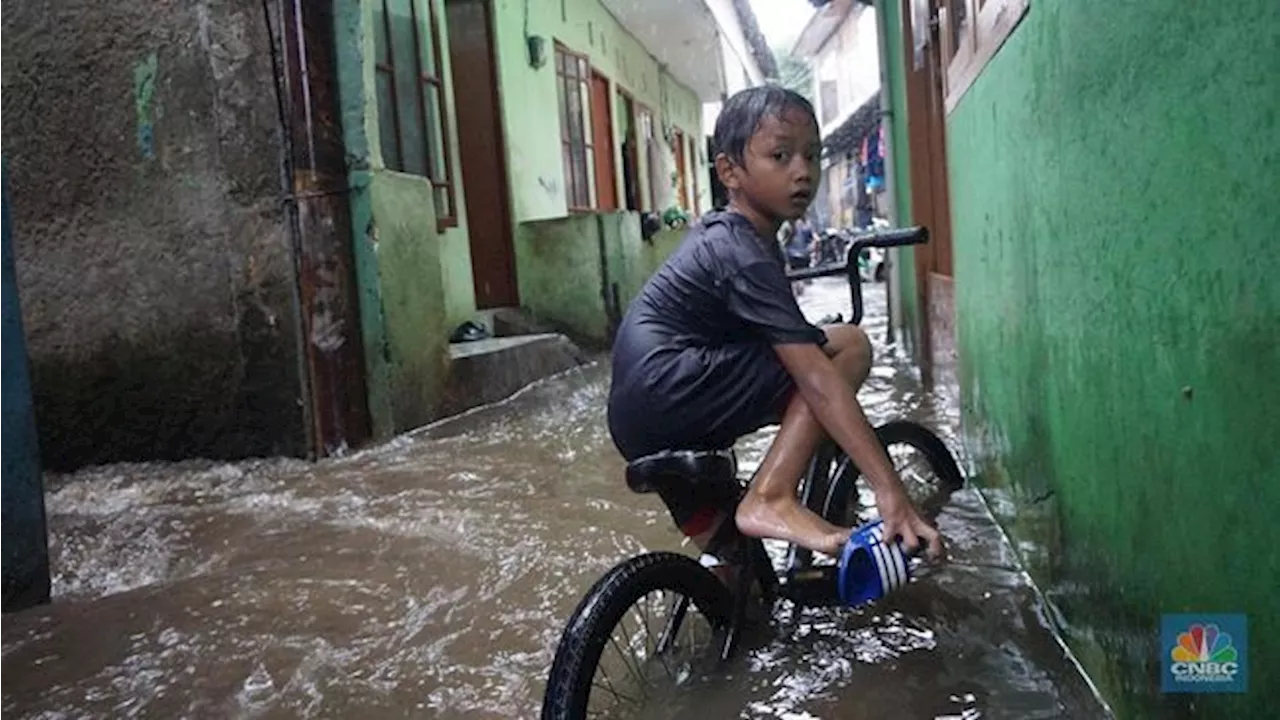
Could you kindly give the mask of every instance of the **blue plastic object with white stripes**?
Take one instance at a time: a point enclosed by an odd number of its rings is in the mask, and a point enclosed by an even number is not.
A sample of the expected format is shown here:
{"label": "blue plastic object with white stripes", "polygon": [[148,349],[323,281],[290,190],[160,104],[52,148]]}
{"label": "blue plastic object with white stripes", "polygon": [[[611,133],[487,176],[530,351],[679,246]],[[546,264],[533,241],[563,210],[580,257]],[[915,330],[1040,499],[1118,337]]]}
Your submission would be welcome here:
{"label": "blue plastic object with white stripes", "polygon": [[911,559],[904,550],[901,541],[886,543],[883,537],[883,521],[877,520],[855,530],[843,550],[839,561],[837,581],[839,594],[842,602],[850,606],[857,606],[878,600],[908,583],[911,577]]}

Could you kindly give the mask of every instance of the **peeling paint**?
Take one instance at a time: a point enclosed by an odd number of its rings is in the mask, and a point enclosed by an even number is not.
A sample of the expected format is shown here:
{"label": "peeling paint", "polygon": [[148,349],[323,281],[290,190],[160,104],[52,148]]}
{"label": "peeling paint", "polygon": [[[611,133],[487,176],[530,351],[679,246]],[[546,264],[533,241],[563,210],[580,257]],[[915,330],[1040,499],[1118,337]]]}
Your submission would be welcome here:
{"label": "peeling paint", "polygon": [[133,90],[135,102],[137,143],[140,153],[148,160],[154,159],[154,134],[152,104],[155,86],[155,80],[158,70],[158,55],[153,51],[144,59],[135,65],[133,71]]}

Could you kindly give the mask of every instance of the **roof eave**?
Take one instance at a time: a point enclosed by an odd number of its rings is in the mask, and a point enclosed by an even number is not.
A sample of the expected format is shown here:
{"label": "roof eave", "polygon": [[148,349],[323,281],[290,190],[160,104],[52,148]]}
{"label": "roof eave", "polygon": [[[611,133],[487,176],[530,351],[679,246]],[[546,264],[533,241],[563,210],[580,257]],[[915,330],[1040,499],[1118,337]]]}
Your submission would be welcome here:
{"label": "roof eave", "polygon": [[733,5],[742,25],[743,32],[751,53],[762,75],[767,78],[776,78],[778,74],[778,68],[775,57],[758,25],[755,15],[750,6],[748,0],[733,0]]}

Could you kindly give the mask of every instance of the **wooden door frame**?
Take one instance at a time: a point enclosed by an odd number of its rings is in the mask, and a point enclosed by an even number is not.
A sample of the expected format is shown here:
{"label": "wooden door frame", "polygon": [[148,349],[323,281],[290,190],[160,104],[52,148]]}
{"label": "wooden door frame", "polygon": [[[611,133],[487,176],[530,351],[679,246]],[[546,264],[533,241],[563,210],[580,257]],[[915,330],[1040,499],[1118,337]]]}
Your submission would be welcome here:
{"label": "wooden door frame", "polygon": [[[907,132],[913,221],[928,226],[931,238],[928,244],[914,247],[917,318],[919,325],[919,360],[927,377],[930,373],[930,360],[933,354],[930,290],[934,275],[941,276],[950,282],[953,276],[952,257],[952,238],[947,180],[945,88],[938,27],[932,23],[922,68],[915,69],[913,0],[899,0],[902,22],[903,67],[906,88]],[[931,12],[938,0],[923,0]]]}
{"label": "wooden door frame", "polygon": [[[485,33],[492,74],[491,90],[494,113],[493,139],[500,177],[497,183],[499,192],[498,205],[501,210],[501,224],[510,255],[510,279],[512,295],[517,307],[521,304],[515,242],[514,208],[512,204],[508,160],[508,150],[505,134],[502,92],[500,81],[500,69],[497,44],[495,0],[462,0],[469,2],[477,2],[482,6],[485,17]],[[475,262],[473,257],[470,264],[473,282],[473,302],[479,307],[479,298],[475,296],[478,285]],[[466,193],[464,171],[459,167],[459,173],[468,205],[476,199]],[[456,104],[453,89],[451,64],[449,81],[450,99]],[[468,251],[470,255],[471,235],[473,230],[468,221]],[[456,0],[446,0],[445,16],[448,17],[447,3]],[[466,163],[460,158],[460,166]]]}
{"label": "wooden door frame", "polygon": [[[607,115],[608,148],[610,160],[609,164],[613,169],[613,176],[611,180],[614,188],[614,207],[612,211],[616,211],[620,205],[617,181],[618,170],[615,149],[616,142],[612,96],[615,88],[619,87],[614,81],[612,77],[593,64],[589,64],[591,75],[590,81],[593,85],[597,76],[603,79],[606,83],[605,108]],[[600,179],[596,172],[595,185],[596,195],[594,202],[596,211],[601,211],[600,192]],[[597,170],[594,155],[601,151],[593,137],[592,159],[593,173]],[[595,107],[591,108],[592,132],[594,134]],[[594,98],[594,89],[592,87],[591,98]]]}

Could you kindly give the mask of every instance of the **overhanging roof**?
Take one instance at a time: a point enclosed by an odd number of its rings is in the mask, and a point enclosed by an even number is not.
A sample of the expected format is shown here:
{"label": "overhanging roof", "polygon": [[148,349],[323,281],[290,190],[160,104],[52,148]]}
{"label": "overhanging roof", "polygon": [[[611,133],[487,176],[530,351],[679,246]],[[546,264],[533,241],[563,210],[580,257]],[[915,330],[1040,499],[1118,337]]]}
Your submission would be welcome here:
{"label": "overhanging roof", "polygon": [[733,0],[733,5],[742,25],[745,38],[750,47],[751,53],[761,72],[766,77],[772,78],[778,76],[778,68],[774,55],[758,25],[755,15],[749,4],[749,0]]}
{"label": "overhanging roof", "polygon": [[718,25],[703,0],[602,0],[605,7],[676,79],[691,89],[704,101],[719,99],[724,90],[718,61],[709,61],[708,52],[716,52],[719,47]]}
{"label": "overhanging roof", "polygon": [[830,0],[813,13],[798,37],[792,49],[792,53],[801,57],[812,57],[817,53],[845,19],[853,5],[853,0]]}
{"label": "overhanging roof", "polygon": [[857,151],[862,141],[876,125],[880,118],[880,93],[878,90],[846,120],[823,139],[823,158],[839,158],[848,153]]}
{"label": "overhanging roof", "polygon": [[[705,102],[721,101],[725,90],[719,55],[723,30],[705,0],[601,0],[606,9],[662,64],[671,75],[694,91]],[[754,62],[764,77],[777,76],[776,64],[746,0],[732,0],[732,7],[741,25],[750,57],[743,60]]]}

